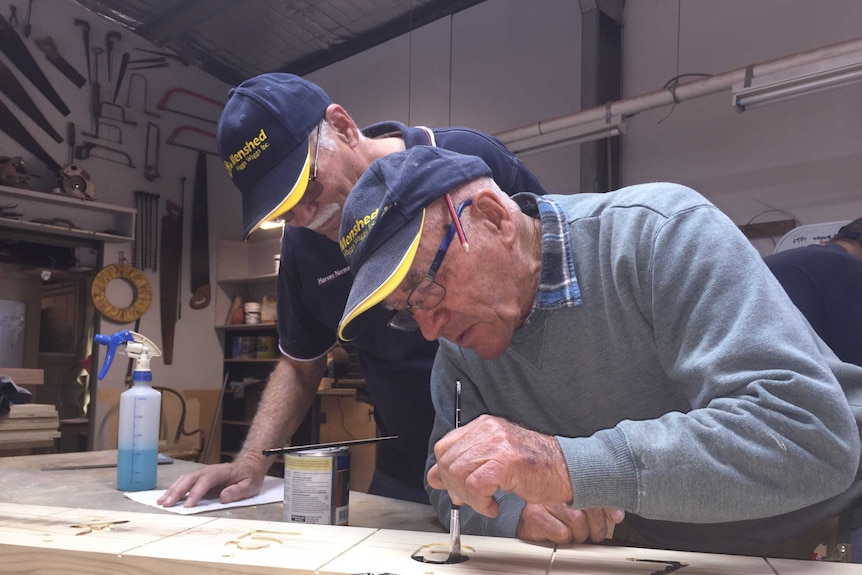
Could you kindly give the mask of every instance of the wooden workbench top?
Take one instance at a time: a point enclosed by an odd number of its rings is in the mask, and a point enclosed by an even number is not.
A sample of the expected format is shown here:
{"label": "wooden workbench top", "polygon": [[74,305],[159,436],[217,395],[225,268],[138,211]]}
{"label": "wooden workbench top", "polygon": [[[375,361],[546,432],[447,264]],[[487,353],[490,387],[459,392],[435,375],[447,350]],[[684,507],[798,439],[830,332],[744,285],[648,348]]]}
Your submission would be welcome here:
{"label": "wooden workbench top", "polygon": [[[115,468],[56,471],[42,471],[42,467],[115,463],[116,451],[10,457],[0,458],[0,572],[54,573],[68,572],[73,565],[79,572],[152,574],[170,572],[207,575],[222,573],[310,575],[315,574],[396,573],[400,575],[644,575],[679,571],[687,575],[859,575],[860,565],[693,553],[597,545],[554,546],[493,537],[463,536],[462,548],[470,560],[456,565],[433,565],[415,561],[410,556],[419,552],[445,558],[446,539],[429,506],[350,492],[350,527],[307,525],[281,522],[283,506],[279,503],[181,516],[130,501],[115,489]],[[203,467],[199,464],[179,460],[159,467],[157,488],[166,488],[177,476]]]}
{"label": "wooden workbench top", "polygon": [[[7,457],[0,457],[0,502],[65,507],[79,507],[92,509],[178,515],[132,501],[116,489],[116,467],[107,468],[52,471],[41,471],[44,466],[71,466],[116,463],[117,451],[104,451]],[[444,532],[430,506],[351,491],[349,517],[350,525],[368,527],[419,531]],[[197,514],[201,516],[278,521],[282,520],[283,507],[281,503],[233,508]],[[175,459],[173,463],[158,465],[157,489],[166,489],[178,476],[200,469],[205,465]]]}

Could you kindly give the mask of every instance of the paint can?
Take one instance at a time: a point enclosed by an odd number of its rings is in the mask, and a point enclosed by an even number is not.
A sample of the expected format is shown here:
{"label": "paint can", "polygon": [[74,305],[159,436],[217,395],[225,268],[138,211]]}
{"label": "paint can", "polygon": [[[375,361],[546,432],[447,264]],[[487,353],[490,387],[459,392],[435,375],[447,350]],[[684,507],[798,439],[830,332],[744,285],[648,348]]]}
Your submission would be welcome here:
{"label": "paint can", "polygon": [[271,359],[275,358],[275,338],[272,336],[258,336],[256,340],[256,359]]}
{"label": "paint can", "polygon": [[305,450],[284,454],[284,521],[313,524],[348,525],[350,458],[349,446]]}

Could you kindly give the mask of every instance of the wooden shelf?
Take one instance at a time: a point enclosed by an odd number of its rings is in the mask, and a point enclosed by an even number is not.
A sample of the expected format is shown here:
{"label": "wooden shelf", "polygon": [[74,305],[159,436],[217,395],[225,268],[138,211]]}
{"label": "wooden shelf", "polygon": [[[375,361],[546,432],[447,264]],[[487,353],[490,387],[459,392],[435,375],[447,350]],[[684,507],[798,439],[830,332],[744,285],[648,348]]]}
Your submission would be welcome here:
{"label": "wooden shelf", "polygon": [[0,375],[5,375],[9,377],[18,385],[39,385],[43,384],[44,376],[44,372],[42,369],[8,368],[0,367]]}
{"label": "wooden shelf", "polygon": [[277,280],[278,275],[272,273],[268,274],[244,277],[226,278],[217,280],[220,285],[228,286],[239,285],[249,285],[274,284]]}
{"label": "wooden shelf", "polygon": [[[137,210],[98,202],[73,198],[64,195],[0,186],[0,205],[15,206],[14,211],[23,215],[20,219],[16,218],[0,217],[0,228],[13,229],[35,233],[112,242],[129,242],[134,240],[134,233]],[[59,222],[47,223],[32,220],[44,220],[49,221],[59,217],[70,221],[77,227],[71,228]]]}
{"label": "wooden shelf", "polygon": [[263,329],[272,329],[276,327],[275,322],[267,322],[269,323],[249,324],[241,324],[219,325],[215,327],[216,330],[225,331],[253,331]]}

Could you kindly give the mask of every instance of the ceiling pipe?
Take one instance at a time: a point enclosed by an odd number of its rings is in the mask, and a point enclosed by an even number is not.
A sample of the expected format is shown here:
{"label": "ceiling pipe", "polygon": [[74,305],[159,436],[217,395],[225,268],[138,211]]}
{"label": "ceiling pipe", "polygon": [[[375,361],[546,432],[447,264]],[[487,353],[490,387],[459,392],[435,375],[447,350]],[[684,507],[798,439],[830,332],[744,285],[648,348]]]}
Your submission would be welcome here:
{"label": "ceiling pipe", "polygon": [[862,39],[856,39],[781,58],[756,64],[693,81],[630,98],[619,100],[572,114],[555,118],[498,133],[494,136],[506,144],[562,130],[618,115],[624,118],[645,111],[709,95],[731,89],[734,84],[744,81],[747,75],[751,78],[782,71],[855,52],[862,51]]}

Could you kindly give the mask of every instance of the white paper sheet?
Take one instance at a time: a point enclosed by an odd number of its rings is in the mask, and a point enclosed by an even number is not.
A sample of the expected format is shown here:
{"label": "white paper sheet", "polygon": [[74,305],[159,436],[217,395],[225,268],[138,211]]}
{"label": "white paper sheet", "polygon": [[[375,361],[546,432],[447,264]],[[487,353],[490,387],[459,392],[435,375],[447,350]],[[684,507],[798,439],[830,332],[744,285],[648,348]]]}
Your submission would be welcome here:
{"label": "white paper sheet", "polygon": [[202,499],[195,507],[185,508],[182,500],[173,507],[163,507],[156,502],[166,490],[156,490],[133,492],[124,492],[125,496],[134,501],[156,508],[183,515],[187,515],[216,510],[231,508],[257,505],[283,501],[284,485],[284,479],[277,477],[265,476],[261,490],[257,496],[226,504],[220,503],[218,499]]}

